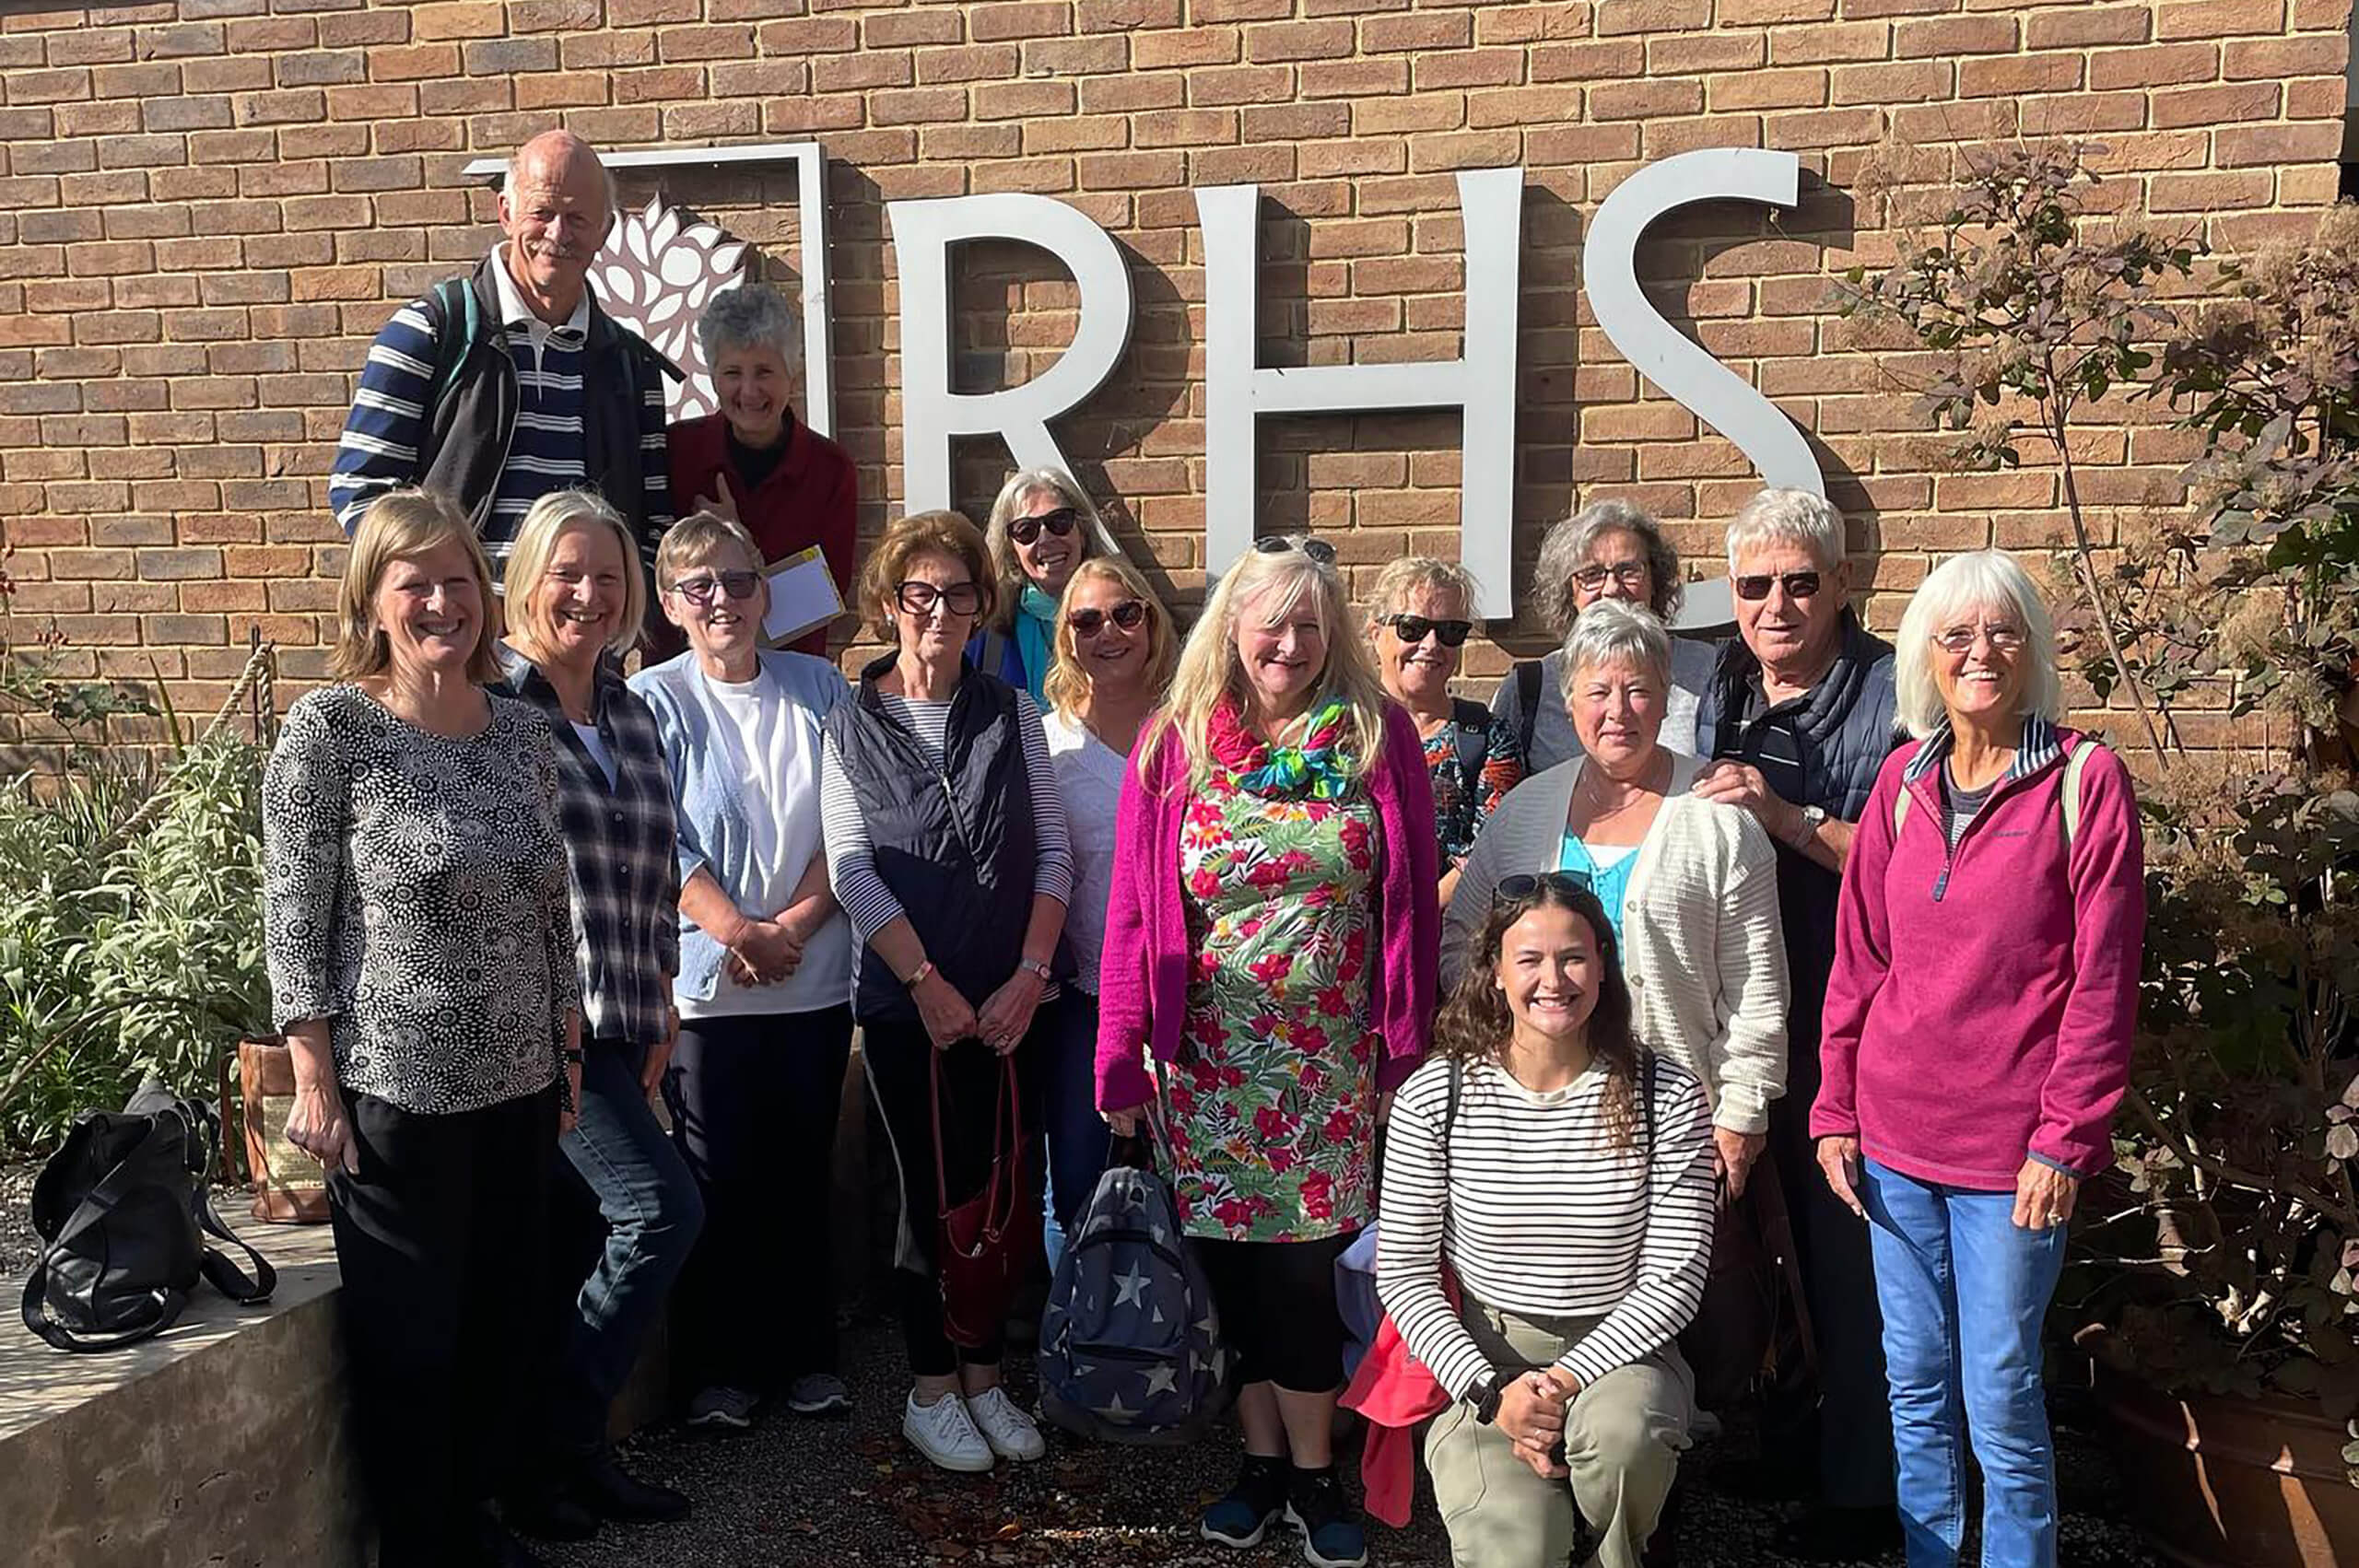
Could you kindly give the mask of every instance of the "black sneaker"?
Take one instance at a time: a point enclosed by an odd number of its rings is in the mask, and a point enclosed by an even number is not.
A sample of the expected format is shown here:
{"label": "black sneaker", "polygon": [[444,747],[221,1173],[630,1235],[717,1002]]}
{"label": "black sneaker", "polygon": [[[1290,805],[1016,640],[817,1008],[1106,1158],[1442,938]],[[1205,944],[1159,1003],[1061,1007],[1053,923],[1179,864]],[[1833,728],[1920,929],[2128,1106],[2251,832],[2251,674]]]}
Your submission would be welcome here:
{"label": "black sneaker", "polygon": [[1844,1508],[1817,1506],[1778,1529],[1772,1549],[1779,1554],[1802,1562],[1848,1562],[1876,1560],[1900,1551],[1904,1539],[1896,1514],[1893,1508]]}
{"label": "black sneaker", "polygon": [[610,1449],[603,1446],[578,1460],[569,1478],[568,1492],[571,1499],[595,1517],[627,1523],[673,1522],[687,1516],[691,1503],[684,1493],[663,1486],[643,1482],[628,1475],[616,1463]]}
{"label": "black sneaker", "polygon": [[1256,1547],[1286,1504],[1286,1464],[1283,1458],[1246,1455],[1239,1477],[1227,1493],[1206,1509],[1199,1522],[1202,1539],[1238,1548]]}
{"label": "black sneaker", "polygon": [[1321,1469],[1292,1469],[1288,1485],[1285,1518],[1302,1534],[1304,1558],[1318,1568],[1360,1568],[1367,1560],[1365,1533],[1356,1514],[1350,1505],[1332,1465]]}

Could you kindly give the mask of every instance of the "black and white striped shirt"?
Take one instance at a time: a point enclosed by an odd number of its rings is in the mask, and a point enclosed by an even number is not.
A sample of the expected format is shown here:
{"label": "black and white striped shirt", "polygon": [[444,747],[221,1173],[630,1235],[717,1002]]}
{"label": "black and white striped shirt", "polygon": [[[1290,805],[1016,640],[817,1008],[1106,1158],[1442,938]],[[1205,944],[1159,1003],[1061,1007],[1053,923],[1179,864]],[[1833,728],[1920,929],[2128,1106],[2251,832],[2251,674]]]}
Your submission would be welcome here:
{"label": "black and white striped shirt", "polygon": [[1379,1294],[1412,1352],[1455,1398],[1493,1368],[1443,1294],[1441,1264],[1446,1258],[1464,1291],[1491,1306],[1533,1316],[1601,1316],[1604,1318],[1557,1363],[1584,1385],[1661,1348],[1693,1319],[1701,1299],[1709,1262],[1715,1200],[1708,1111],[1698,1081],[1669,1061],[1657,1061],[1652,1156],[1610,1144],[1602,1113],[1606,1074],[1595,1066],[1561,1091],[1535,1094],[1491,1061],[1467,1060],[1456,1120],[1442,1149],[1450,1064],[1438,1057],[1424,1063],[1398,1091],[1388,1129],[1378,1251]]}

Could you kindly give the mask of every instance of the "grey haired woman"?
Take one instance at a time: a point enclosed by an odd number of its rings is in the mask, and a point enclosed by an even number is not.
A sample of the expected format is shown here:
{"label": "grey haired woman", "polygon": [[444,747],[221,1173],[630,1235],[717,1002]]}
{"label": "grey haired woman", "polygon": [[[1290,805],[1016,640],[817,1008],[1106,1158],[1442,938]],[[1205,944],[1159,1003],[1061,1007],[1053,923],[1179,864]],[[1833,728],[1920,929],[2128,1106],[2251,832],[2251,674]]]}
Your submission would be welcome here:
{"label": "grey haired woman", "polygon": [[1033,696],[1035,704],[1046,709],[1045,681],[1052,663],[1058,601],[1080,563],[1094,556],[1121,554],[1087,497],[1069,473],[1042,467],[1013,474],[995,497],[986,530],[986,544],[998,578],[998,611],[968,644],[967,656],[980,669]]}

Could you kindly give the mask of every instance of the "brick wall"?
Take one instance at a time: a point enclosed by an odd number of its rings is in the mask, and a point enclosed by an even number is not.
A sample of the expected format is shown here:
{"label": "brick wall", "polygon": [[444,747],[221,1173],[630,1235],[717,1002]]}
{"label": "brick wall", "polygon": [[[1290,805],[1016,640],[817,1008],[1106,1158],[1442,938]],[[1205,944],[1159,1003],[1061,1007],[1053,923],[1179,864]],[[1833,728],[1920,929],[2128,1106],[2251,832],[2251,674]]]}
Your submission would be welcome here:
{"label": "brick wall", "polygon": [[[12,550],[11,637],[55,625],[76,668],[169,682],[184,712],[217,702],[257,627],[298,679],[312,673],[341,541],[324,515],[324,474],[366,341],[396,302],[480,255],[492,236],[490,196],[461,167],[557,123],[606,146],[817,136],[828,148],[839,430],[861,464],[867,526],[890,514],[898,487],[896,299],[882,203],[904,197],[1030,190],[1073,201],[1128,248],[1138,302],[1132,350],[1109,388],[1057,432],[1126,543],[1185,602],[1202,588],[1202,249],[1190,187],[1248,181],[1263,185],[1263,363],[1330,364],[1455,356],[1463,307],[1453,170],[1520,164],[1526,170],[1516,544],[1525,564],[1550,520],[1608,492],[1651,507],[1708,572],[1720,523],[1755,482],[1737,451],[1640,380],[1595,328],[1576,285],[1582,233],[1603,196],[1644,161],[1709,145],[1793,149],[1806,168],[1804,203],[1780,218],[1723,205],[1660,224],[1640,256],[1660,306],[1813,435],[1884,624],[1935,553],[1989,544],[2040,548],[2061,536],[2054,474],[1949,474],[1911,414],[1912,357],[1880,350],[1827,309],[1828,279],[1894,251],[1883,205],[1854,189],[1865,156],[1888,139],[1940,161],[1989,139],[2086,135],[2105,143],[2106,203],[2237,251],[2306,228],[2336,189],[2350,0],[1018,0],[960,6],[794,0],[476,0],[410,6],[345,0],[185,0],[0,17],[0,512]],[[1264,523],[1329,530],[1355,568],[1456,546],[1457,419],[1454,414],[1265,420],[1260,448]],[[964,391],[1034,373],[1070,335],[1074,290],[1037,252],[975,248],[957,290]],[[2079,436],[2103,530],[2168,500],[2189,443],[2152,406],[2112,409]],[[788,178],[664,174],[663,193],[766,247],[780,279],[798,248]],[[960,453],[960,496],[979,517],[1006,462],[985,443]],[[11,719],[9,763],[49,757],[40,723]],[[1505,655],[1474,647],[1469,670],[1496,673]]]}

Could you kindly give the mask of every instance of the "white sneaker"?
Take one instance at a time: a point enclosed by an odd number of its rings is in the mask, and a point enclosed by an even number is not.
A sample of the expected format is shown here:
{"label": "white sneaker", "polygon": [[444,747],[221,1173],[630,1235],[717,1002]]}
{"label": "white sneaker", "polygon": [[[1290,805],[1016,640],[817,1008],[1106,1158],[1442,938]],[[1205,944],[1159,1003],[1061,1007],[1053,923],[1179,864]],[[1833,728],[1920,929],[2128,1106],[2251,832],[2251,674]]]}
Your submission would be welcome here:
{"label": "white sneaker", "polygon": [[1046,1443],[1035,1422],[1008,1399],[1003,1388],[996,1386],[966,1400],[969,1416],[995,1455],[1015,1461],[1036,1461],[1046,1455]]}
{"label": "white sneaker", "polygon": [[955,1394],[947,1394],[930,1406],[920,1405],[913,1392],[906,1402],[902,1429],[904,1436],[930,1461],[940,1468],[956,1472],[979,1473],[991,1471],[995,1462],[992,1446],[977,1429],[964,1402]]}

